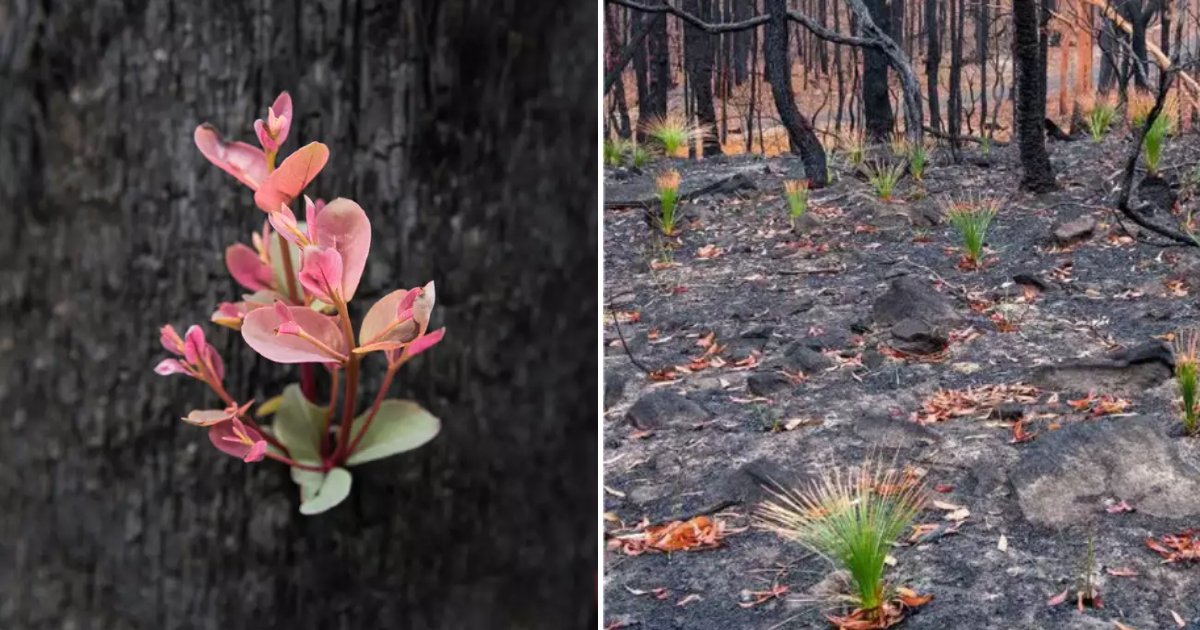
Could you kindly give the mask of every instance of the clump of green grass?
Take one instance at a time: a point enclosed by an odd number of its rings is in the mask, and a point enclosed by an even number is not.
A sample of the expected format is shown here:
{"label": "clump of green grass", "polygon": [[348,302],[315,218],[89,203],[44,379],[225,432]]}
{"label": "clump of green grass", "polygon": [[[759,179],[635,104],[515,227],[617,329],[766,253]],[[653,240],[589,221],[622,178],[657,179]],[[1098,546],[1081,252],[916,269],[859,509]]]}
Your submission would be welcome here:
{"label": "clump of green grass", "polygon": [[922,484],[871,460],[851,470],[827,469],[806,489],[775,492],[775,498],[764,503],[759,509],[758,520],[763,527],[799,544],[823,557],[848,574],[854,592],[850,596],[853,604],[869,619],[881,619],[887,615],[885,607],[893,595],[893,588],[885,578],[886,560],[893,544],[901,534],[909,528],[925,504],[926,494]]}
{"label": "clump of green grass", "polygon": [[672,169],[661,175],[656,180],[656,184],[660,205],[659,227],[664,236],[673,236],[676,232],[679,218],[676,213],[678,197],[678,189],[681,181],[681,177],[678,171]]}
{"label": "clump of green grass", "polygon": [[984,246],[988,228],[998,212],[1000,203],[996,200],[988,198],[979,198],[950,201],[947,205],[946,217],[959,234],[964,252],[964,260],[969,268],[978,268],[982,262]]}
{"label": "clump of green grass", "polygon": [[1110,129],[1116,115],[1116,109],[1109,103],[1105,101],[1101,101],[1094,104],[1085,118],[1085,122],[1088,127],[1089,133],[1094,143],[1099,143]]}
{"label": "clump of green grass", "polygon": [[1151,122],[1144,136],[1146,168],[1149,175],[1157,175],[1167,137],[1173,130],[1174,124],[1172,119],[1164,110]]}
{"label": "clump of green grass", "polygon": [[909,171],[915,181],[919,182],[923,181],[923,175],[928,162],[928,158],[925,147],[919,143],[915,143],[908,147],[907,152],[908,165]]}
{"label": "clump of green grass", "polygon": [[635,167],[640,169],[644,168],[649,164],[651,157],[650,151],[644,146],[634,143],[629,150],[629,157],[631,164]]}
{"label": "clump of green grass", "polygon": [[891,200],[896,185],[902,177],[906,166],[902,162],[878,161],[865,162],[862,167],[863,171],[877,196],[882,200],[887,201]]}
{"label": "clump of green grass", "polygon": [[1181,417],[1186,435],[1200,435],[1200,384],[1198,384],[1200,357],[1200,333],[1199,330],[1178,333],[1174,344],[1175,374],[1177,388],[1180,396]]}
{"label": "clump of green grass", "polygon": [[795,229],[797,221],[806,213],[808,206],[808,198],[810,185],[808,180],[786,180],[784,183],[784,195],[789,207],[789,216],[792,229]]}
{"label": "clump of green grass", "polygon": [[648,136],[656,142],[666,156],[673,157],[686,154],[687,148],[707,135],[703,126],[688,123],[685,119],[674,115],[669,115],[652,118],[646,123],[645,130]]}
{"label": "clump of green grass", "polygon": [[865,158],[865,144],[861,135],[851,135],[842,139],[841,142],[844,146],[843,150],[849,163],[854,167],[859,168],[863,166]]}
{"label": "clump of green grass", "polygon": [[981,153],[985,158],[989,156],[991,152],[992,148],[992,140],[990,136],[982,136],[980,140],[980,147]]}
{"label": "clump of green grass", "polygon": [[622,164],[631,144],[630,142],[621,138],[609,138],[605,140],[603,148],[603,157],[605,165],[616,167]]}

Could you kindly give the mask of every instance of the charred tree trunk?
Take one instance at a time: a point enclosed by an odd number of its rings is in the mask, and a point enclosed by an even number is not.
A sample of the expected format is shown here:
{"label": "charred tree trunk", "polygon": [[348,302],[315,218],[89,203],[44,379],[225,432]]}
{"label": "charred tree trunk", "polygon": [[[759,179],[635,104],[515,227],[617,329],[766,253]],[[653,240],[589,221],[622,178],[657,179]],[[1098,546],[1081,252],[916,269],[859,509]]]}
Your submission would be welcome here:
{"label": "charred tree trunk", "polygon": [[1015,84],[1016,98],[1015,124],[1023,173],[1021,186],[1038,193],[1056,188],[1055,181],[1045,144],[1044,126],[1046,103],[1044,76],[1045,59],[1041,54],[1042,39],[1039,25],[1041,12],[1037,0],[1013,0],[1013,54],[1016,76]]}
{"label": "charred tree trunk", "polygon": [[[745,30],[733,33],[733,66],[734,84],[740,86],[749,78],[749,73],[758,71],[752,65],[748,65],[748,58],[753,54],[751,48],[756,36],[752,31]],[[741,21],[749,18],[755,14],[757,0],[732,0],[733,17],[734,21]]]}
{"label": "charred tree trunk", "polygon": [[647,36],[648,82],[648,91],[646,100],[639,102],[639,120],[643,122],[659,117],[666,117],[668,109],[668,96],[671,85],[669,44],[666,14],[644,15],[644,19],[655,19]]}
{"label": "charred tree trunk", "polygon": [[990,27],[989,0],[978,0],[976,19],[976,55],[980,73],[980,134],[988,137],[987,128],[988,100],[988,81],[987,64],[989,52],[988,45]]}
{"label": "charred tree trunk", "polygon": [[[424,0],[402,3],[338,0],[257,3],[74,1],[17,4],[0,19],[0,344],[0,407],[5,413],[0,446],[0,627],[11,629],[467,628],[595,628],[597,334],[595,274],[596,18],[594,2],[545,3]],[[211,448],[204,433],[178,420],[190,408],[213,407],[213,397],[188,378],[155,376],[159,325],[206,322],[217,301],[239,295],[222,262],[221,249],[262,226],[247,189],[206,162],[192,144],[190,131],[204,119],[253,143],[250,123],[282,89],[291,90],[297,109],[286,151],[316,138],[330,145],[333,159],[311,188],[315,195],[353,197],[374,223],[371,260],[351,312],[357,320],[384,290],[437,280],[437,319],[450,330],[444,342],[403,370],[391,396],[416,398],[443,420],[442,432],[430,446],[355,468],[351,498],[325,515],[302,517],[288,470],[279,464],[244,464]],[[232,331],[205,326],[228,362],[230,390],[263,401],[296,373],[257,358]],[[377,378],[362,387],[374,395]]]}
{"label": "charred tree trunk", "polygon": [[[716,133],[716,114],[714,104],[712,83],[714,59],[714,47],[717,37],[692,26],[684,24],[684,57],[689,79],[696,118],[706,131],[703,142],[702,152],[704,156],[718,155],[722,153],[721,146]],[[685,0],[682,6],[684,10],[706,21],[713,21],[713,0]]]}
{"label": "charred tree trunk", "polygon": [[[868,47],[863,50],[862,98],[864,114],[864,128],[867,139],[873,142],[887,141],[894,128],[895,122],[888,88],[889,62],[887,55],[882,50]],[[880,30],[886,33],[891,31],[891,12],[887,0],[863,0],[871,17]]]}
{"label": "charred tree trunk", "polygon": [[[623,78],[619,74],[613,86],[613,97],[617,113],[617,136],[626,139],[632,138],[632,130]],[[618,9],[614,7],[605,9],[606,31],[608,35],[608,48],[610,55],[606,67],[613,68],[618,64],[619,50],[623,48],[619,35],[618,20],[616,14]]]}
{"label": "charred tree trunk", "polygon": [[962,54],[963,43],[962,38],[963,23],[962,14],[962,0],[947,0],[948,12],[948,22],[950,26],[950,61],[948,107],[948,131],[951,137],[951,144],[952,150],[957,151],[960,143],[962,114],[963,107],[961,78],[963,61]]}
{"label": "charred tree trunk", "polygon": [[1100,30],[1099,45],[1102,52],[1098,78],[1097,83],[1099,92],[1108,93],[1117,85],[1118,74],[1116,65],[1119,57],[1119,46],[1118,35],[1115,28],[1109,20],[1102,20],[1102,26]]}
{"label": "charred tree trunk", "polygon": [[925,0],[924,9],[925,13],[926,51],[925,67],[930,115],[930,126],[936,130],[941,128],[940,114],[939,73],[941,59],[940,36],[940,27],[938,17],[938,0]]}
{"label": "charred tree trunk", "polygon": [[765,26],[764,55],[766,73],[778,114],[788,133],[791,152],[800,155],[805,167],[805,173],[814,188],[826,186],[828,176],[825,153],[809,120],[799,113],[791,83],[791,65],[788,53],[789,30],[786,0],[765,0],[770,19]]}

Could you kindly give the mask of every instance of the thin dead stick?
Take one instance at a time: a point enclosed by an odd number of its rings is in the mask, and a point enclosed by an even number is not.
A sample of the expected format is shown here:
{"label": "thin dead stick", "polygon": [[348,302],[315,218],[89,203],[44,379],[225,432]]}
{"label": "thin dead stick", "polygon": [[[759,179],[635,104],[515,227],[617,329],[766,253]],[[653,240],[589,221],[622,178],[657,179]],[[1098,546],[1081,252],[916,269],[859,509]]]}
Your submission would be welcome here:
{"label": "thin dead stick", "polygon": [[650,374],[652,370],[650,370],[633,356],[627,344],[620,327],[619,319],[617,316],[615,311],[610,308],[610,314],[612,317],[617,333],[625,352],[632,363],[646,374]]}

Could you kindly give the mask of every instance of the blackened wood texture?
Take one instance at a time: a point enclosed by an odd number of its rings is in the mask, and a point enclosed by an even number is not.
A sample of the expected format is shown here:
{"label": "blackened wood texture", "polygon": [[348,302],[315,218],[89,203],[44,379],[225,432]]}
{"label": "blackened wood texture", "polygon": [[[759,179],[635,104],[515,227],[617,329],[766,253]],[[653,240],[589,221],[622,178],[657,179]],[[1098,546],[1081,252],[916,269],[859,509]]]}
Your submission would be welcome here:
{"label": "blackened wood texture", "polygon": [[[596,4],[461,0],[216,3],[210,0],[9,1],[0,4],[0,475],[0,628],[155,629],[578,628],[595,627],[596,384]],[[178,420],[190,409],[218,404],[197,382],[155,376],[158,325],[204,322],[218,301],[240,294],[223,268],[221,250],[262,224],[247,189],[204,161],[191,142],[191,130],[203,120],[252,142],[251,123],[282,88],[292,91],[297,115],[286,150],[316,138],[330,144],[332,159],[311,190],[321,197],[347,196],[360,202],[374,223],[373,253],[352,311],[358,317],[385,290],[437,281],[436,322],[449,327],[445,342],[404,370],[392,395],[416,398],[444,420],[443,432],[432,445],[411,454],[356,468],[352,498],[326,515],[303,517],[286,469],[274,463],[247,465],[212,450],[205,435]],[[233,332],[205,325],[230,367],[227,382],[235,396],[263,400],[296,374],[256,358]]]}

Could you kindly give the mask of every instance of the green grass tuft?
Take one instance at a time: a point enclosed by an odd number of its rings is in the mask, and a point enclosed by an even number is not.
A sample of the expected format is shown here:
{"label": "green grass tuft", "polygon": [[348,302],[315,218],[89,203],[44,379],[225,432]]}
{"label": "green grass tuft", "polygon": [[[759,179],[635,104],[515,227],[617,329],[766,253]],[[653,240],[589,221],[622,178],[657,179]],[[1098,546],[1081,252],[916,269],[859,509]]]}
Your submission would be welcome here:
{"label": "green grass tuft", "polygon": [[920,144],[914,144],[908,149],[907,154],[909,171],[915,181],[919,182],[923,181],[923,175],[928,162],[927,161],[928,157],[924,146]]}
{"label": "green grass tuft", "polygon": [[902,177],[906,166],[900,162],[878,161],[863,163],[862,169],[877,196],[882,200],[887,201],[891,200],[896,185]]}
{"label": "green grass tuft", "polygon": [[1157,175],[1167,137],[1173,130],[1173,122],[1170,116],[1163,112],[1153,120],[1146,131],[1144,139],[1145,149],[1145,158],[1148,175]]}
{"label": "green grass tuft", "polygon": [[797,221],[806,213],[808,206],[809,184],[808,180],[786,180],[784,183],[784,195],[789,207],[789,215],[792,229],[795,229]]}
{"label": "green grass tuft", "polygon": [[762,526],[815,552],[849,574],[854,590],[852,597],[856,606],[867,612],[880,610],[891,596],[892,589],[885,579],[886,559],[895,540],[911,526],[926,501],[924,487],[918,482],[886,468],[877,462],[869,461],[851,470],[827,469],[808,488],[775,493],[775,498],[759,506],[758,519]]}
{"label": "green grass tuft", "polygon": [[958,231],[964,251],[964,258],[974,267],[978,267],[982,261],[988,228],[998,212],[1000,203],[996,200],[984,198],[948,202],[946,216],[951,225]]}
{"label": "green grass tuft", "polygon": [[673,236],[676,232],[679,218],[676,213],[678,198],[678,190],[681,180],[680,174],[674,170],[670,170],[656,178],[656,184],[660,205],[659,227],[664,236]]}
{"label": "green grass tuft", "polygon": [[1200,363],[1200,331],[1179,332],[1174,346],[1175,362],[1175,376],[1177,388],[1180,396],[1181,417],[1186,435],[1200,435],[1200,391],[1198,363]]}
{"label": "green grass tuft", "polygon": [[649,119],[644,128],[648,136],[659,145],[664,155],[671,157],[686,155],[688,147],[705,138],[707,134],[703,126],[690,124],[682,118],[674,115],[669,115]]}
{"label": "green grass tuft", "polygon": [[1091,137],[1095,143],[1099,143],[1108,132],[1115,118],[1116,110],[1112,105],[1105,102],[1095,104],[1085,119]]}

